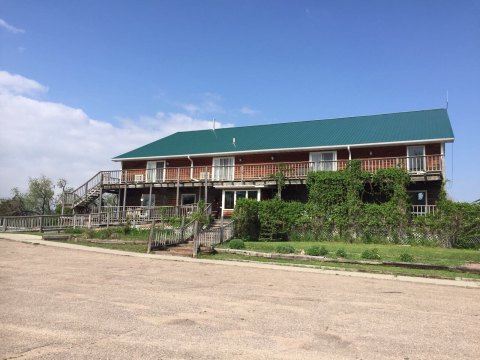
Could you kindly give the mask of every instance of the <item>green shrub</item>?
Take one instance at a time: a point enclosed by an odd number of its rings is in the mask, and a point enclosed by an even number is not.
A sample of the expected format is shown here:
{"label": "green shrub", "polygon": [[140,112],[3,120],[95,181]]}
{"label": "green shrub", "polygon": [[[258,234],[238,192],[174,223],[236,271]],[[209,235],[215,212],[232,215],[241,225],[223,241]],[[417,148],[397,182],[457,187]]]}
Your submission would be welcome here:
{"label": "green shrub", "polygon": [[328,255],[329,251],[328,250],[325,246],[321,246],[320,250],[320,254],[321,256],[325,256]]}
{"label": "green shrub", "polygon": [[238,199],[235,208],[233,216],[235,228],[235,232],[238,237],[254,241],[258,240],[260,227],[259,217],[258,213],[259,209],[259,202],[253,199]]}
{"label": "green shrub", "polygon": [[67,234],[82,234],[83,232],[83,230],[79,228],[68,228],[64,230],[64,233]]}
{"label": "green shrub", "polygon": [[260,224],[259,239],[263,241],[280,241],[287,240],[292,228],[303,223],[305,220],[306,215],[305,210],[305,205],[299,202],[286,202],[276,198],[271,200],[262,201],[258,203],[258,217]]}
{"label": "green shrub", "polygon": [[368,249],[364,251],[363,251],[361,256],[363,259],[376,260],[380,260],[381,258],[378,252],[378,249],[376,248],[372,248],[374,249]]}
{"label": "green shrub", "polygon": [[321,248],[319,246],[315,245],[313,246],[311,246],[305,249],[305,253],[308,255],[313,256],[320,256],[321,254]]}
{"label": "green shrub", "polygon": [[347,252],[343,249],[338,249],[336,252],[336,256],[339,258],[347,258]]}
{"label": "green shrub", "polygon": [[400,261],[405,262],[413,262],[415,261],[414,256],[408,253],[401,253],[399,257]]}
{"label": "green shrub", "polygon": [[95,230],[91,229],[85,229],[83,233],[84,238],[89,239],[93,239],[97,238],[97,234]]}
{"label": "green shrub", "polygon": [[284,254],[293,253],[295,252],[295,248],[293,246],[286,244],[280,244],[275,247],[275,252]]}
{"label": "green shrub", "polygon": [[228,244],[229,248],[232,249],[244,249],[245,247],[244,241],[240,239],[232,239]]}

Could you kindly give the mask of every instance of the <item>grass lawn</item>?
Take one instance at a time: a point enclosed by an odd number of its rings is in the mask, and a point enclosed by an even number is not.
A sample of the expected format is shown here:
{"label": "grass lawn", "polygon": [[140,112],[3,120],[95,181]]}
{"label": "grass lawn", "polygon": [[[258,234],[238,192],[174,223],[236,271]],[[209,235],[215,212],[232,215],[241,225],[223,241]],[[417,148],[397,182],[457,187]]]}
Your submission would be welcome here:
{"label": "grass lawn", "polygon": [[[400,261],[400,254],[407,253],[414,257],[414,262],[439,265],[456,266],[462,265],[468,262],[473,262],[480,263],[480,250],[455,249],[451,249],[436,247],[410,246],[394,245],[352,243],[338,242],[245,242],[245,250],[261,252],[275,252],[276,245],[283,244],[288,244],[295,248],[296,252],[299,253],[303,250],[311,246],[324,246],[328,251],[327,257],[336,258],[336,250],[343,249],[346,251],[348,259],[357,260],[363,260],[361,254],[366,250],[377,248],[381,259],[385,261]],[[221,246],[228,248],[228,243]]]}
{"label": "grass lawn", "polygon": [[106,243],[108,244],[102,243],[94,243],[86,241],[80,241],[82,240],[76,241],[71,240],[67,241],[62,241],[62,242],[71,244],[87,246],[92,247],[97,247],[110,249],[126,251],[142,253],[147,253],[147,244],[122,244]]}
{"label": "grass lawn", "polygon": [[412,269],[378,265],[368,265],[346,264],[328,262],[316,261],[289,260],[283,259],[273,259],[256,257],[252,257],[233,254],[216,254],[212,255],[203,255],[199,258],[222,260],[243,261],[249,261],[269,263],[274,263],[283,265],[298,266],[310,266],[327,269],[357,271],[397,275],[427,277],[452,279],[459,278],[463,278],[475,280],[480,280],[480,274],[466,273],[452,271],[436,270]]}

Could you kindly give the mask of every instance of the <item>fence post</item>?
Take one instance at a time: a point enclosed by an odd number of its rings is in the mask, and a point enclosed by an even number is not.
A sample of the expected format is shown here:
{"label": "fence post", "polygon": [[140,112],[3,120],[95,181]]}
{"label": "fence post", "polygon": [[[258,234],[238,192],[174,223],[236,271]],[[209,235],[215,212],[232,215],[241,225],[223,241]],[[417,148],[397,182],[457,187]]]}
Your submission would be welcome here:
{"label": "fence post", "polygon": [[223,244],[224,240],[224,221],[223,216],[221,220],[220,233],[220,243]]}
{"label": "fence post", "polygon": [[41,233],[43,229],[43,225],[44,219],[43,215],[40,215],[40,233]]}
{"label": "fence post", "polygon": [[74,214],[73,217],[73,229],[76,229],[76,214]]}
{"label": "fence post", "polygon": [[153,238],[155,235],[155,219],[153,219],[151,225],[149,236],[147,249],[147,253],[150,253],[151,251],[151,249]]}
{"label": "fence post", "polygon": [[192,249],[193,251],[193,257],[196,257],[198,253],[198,244],[199,224],[198,220],[197,219],[194,223],[194,229],[193,234],[194,232],[193,245]]}
{"label": "fence post", "polygon": [[107,212],[106,221],[106,225],[107,229],[109,228],[110,220],[110,212]]}
{"label": "fence post", "polygon": [[182,217],[181,228],[181,241],[182,241],[186,240],[184,238],[185,222],[185,217]]}
{"label": "fence post", "polygon": [[93,215],[89,214],[88,221],[88,228],[91,229],[91,222],[92,216]]}
{"label": "fence post", "polygon": [[7,219],[5,216],[3,219],[3,232],[6,232],[7,226]]}

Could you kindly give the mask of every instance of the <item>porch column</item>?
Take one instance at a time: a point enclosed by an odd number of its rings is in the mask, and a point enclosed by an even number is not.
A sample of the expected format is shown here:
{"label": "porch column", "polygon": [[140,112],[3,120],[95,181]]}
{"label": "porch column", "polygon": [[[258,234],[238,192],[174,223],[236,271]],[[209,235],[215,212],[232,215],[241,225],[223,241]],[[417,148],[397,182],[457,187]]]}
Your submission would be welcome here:
{"label": "porch column", "polygon": [[151,204],[152,200],[151,202],[152,196],[152,184],[150,184],[149,193],[149,209],[151,209]]}
{"label": "porch column", "polygon": [[179,181],[180,173],[179,175],[180,169],[181,168],[177,168],[177,175],[176,192],[176,205],[178,210],[179,202]]}
{"label": "porch column", "polygon": [[125,184],[123,195],[123,217],[127,216],[126,215],[126,201],[127,189],[127,185]]}
{"label": "porch column", "polygon": [[[208,176],[205,175],[205,204],[207,204],[208,200]],[[208,169],[209,168],[205,167],[205,172],[203,173],[207,174]]]}

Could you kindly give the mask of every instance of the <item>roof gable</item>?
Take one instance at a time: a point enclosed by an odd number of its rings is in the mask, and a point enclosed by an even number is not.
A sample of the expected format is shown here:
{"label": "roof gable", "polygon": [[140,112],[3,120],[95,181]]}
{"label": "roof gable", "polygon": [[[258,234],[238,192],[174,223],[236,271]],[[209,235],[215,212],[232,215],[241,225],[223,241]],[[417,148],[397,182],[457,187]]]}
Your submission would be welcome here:
{"label": "roof gable", "polygon": [[161,157],[212,154],[283,149],[295,149],[321,147],[334,147],[352,145],[440,140],[453,140],[453,133],[447,111],[443,109],[430,110],[341,118],[239,127],[225,128],[213,130],[206,130],[179,132],[115,157],[114,160]]}

